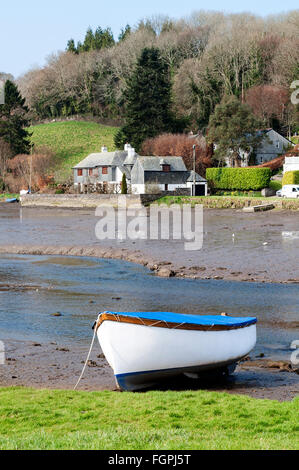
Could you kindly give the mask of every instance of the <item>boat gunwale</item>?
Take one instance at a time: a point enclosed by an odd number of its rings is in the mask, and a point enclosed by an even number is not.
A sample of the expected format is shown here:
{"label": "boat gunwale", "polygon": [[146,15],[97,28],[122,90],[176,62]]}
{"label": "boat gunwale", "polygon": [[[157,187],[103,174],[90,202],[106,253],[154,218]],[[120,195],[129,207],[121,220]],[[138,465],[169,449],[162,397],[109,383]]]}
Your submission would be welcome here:
{"label": "boat gunwale", "polygon": [[241,324],[225,325],[218,324],[204,325],[188,323],[180,323],[161,320],[147,319],[136,316],[137,317],[127,316],[125,315],[107,312],[104,312],[100,314],[95,326],[96,332],[104,321],[112,321],[116,322],[133,324],[142,326],[146,326],[163,328],[172,329],[187,330],[210,331],[225,331],[239,329],[251,326],[257,323],[257,319],[245,322]]}

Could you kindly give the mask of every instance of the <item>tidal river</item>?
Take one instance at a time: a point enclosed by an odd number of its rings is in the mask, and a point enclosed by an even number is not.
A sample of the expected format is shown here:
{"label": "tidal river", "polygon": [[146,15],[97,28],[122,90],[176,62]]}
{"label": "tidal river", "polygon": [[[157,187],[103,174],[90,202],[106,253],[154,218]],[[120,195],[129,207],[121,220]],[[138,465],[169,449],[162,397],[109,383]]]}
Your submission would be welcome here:
{"label": "tidal river", "polygon": [[[97,218],[93,210],[23,209],[17,205],[0,204],[0,341],[4,342],[6,362],[0,366],[0,386],[20,385],[53,388],[72,388],[81,371],[92,336],[91,327],[99,311],[172,311],[197,315],[225,313],[238,316],[256,316],[258,320],[256,349],[250,353],[251,360],[241,364],[231,380],[213,388],[234,393],[245,393],[255,397],[288,400],[299,394],[298,374],[289,372],[289,366],[292,341],[299,340],[299,272],[298,257],[299,249],[298,214],[294,212],[271,212],[247,214],[234,210],[204,210],[203,247],[198,251],[184,251],[182,240],[96,240],[95,233]],[[96,344],[81,385],[85,390],[113,389],[115,385],[112,371]],[[160,269],[171,272],[175,277],[160,277]],[[206,387],[206,384],[188,384],[182,387]],[[277,369],[282,362],[284,371]]]}
{"label": "tidal river", "polygon": [[288,360],[291,354],[290,345],[292,341],[299,338],[299,321],[298,317],[299,289],[296,284],[244,283],[220,280],[162,279],[155,276],[145,267],[124,261],[78,257],[15,255],[1,255],[0,264],[0,340],[24,340],[44,342],[58,342],[68,346],[79,344],[87,348],[92,334],[91,327],[99,311],[107,310],[118,311],[172,311],[197,315],[226,313],[238,316],[256,316],[258,320],[258,342],[252,357],[264,354],[266,358]]}

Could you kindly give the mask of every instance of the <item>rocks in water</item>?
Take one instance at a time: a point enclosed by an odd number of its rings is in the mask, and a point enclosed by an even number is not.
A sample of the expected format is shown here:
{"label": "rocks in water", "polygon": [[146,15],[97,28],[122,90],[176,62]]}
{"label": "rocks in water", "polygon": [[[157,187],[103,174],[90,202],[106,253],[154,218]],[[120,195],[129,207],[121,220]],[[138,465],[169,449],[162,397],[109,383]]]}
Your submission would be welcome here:
{"label": "rocks in water", "polygon": [[157,274],[159,277],[163,277],[167,278],[174,277],[176,275],[175,271],[167,267],[162,267],[157,272]]}

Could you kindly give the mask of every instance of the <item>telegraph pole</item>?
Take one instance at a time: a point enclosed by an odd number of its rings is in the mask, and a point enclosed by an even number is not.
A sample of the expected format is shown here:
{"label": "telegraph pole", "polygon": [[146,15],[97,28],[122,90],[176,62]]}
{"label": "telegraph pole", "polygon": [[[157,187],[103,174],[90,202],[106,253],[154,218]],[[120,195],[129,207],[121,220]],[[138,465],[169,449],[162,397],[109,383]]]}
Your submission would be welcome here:
{"label": "telegraph pole", "polygon": [[195,191],[196,179],[196,175],[195,171],[196,167],[196,146],[194,143],[193,148],[193,186],[192,195],[195,196]]}
{"label": "telegraph pole", "polygon": [[33,148],[34,144],[32,142],[30,152],[30,170],[29,187],[29,191],[31,194],[32,178],[32,158]]}

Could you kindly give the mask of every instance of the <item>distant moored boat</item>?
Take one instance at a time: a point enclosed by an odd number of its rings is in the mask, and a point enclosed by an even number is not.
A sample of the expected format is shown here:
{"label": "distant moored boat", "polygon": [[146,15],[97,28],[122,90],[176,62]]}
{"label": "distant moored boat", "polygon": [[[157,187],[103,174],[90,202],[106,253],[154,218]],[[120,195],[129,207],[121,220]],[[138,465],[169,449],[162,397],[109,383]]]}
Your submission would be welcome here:
{"label": "distant moored boat", "polygon": [[254,348],[256,341],[256,325],[257,319],[253,317],[236,317],[216,315],[203,316],[182,314],[166,312],[104,312],[99,314],[95,327],[102,350],[114,373],[118,386],[125,390],[137,390],[155,385],[164,378],[177,376],[183,374],[199,374],[203,371],[218,370],[228,373],[231,366],[244,357]]}

